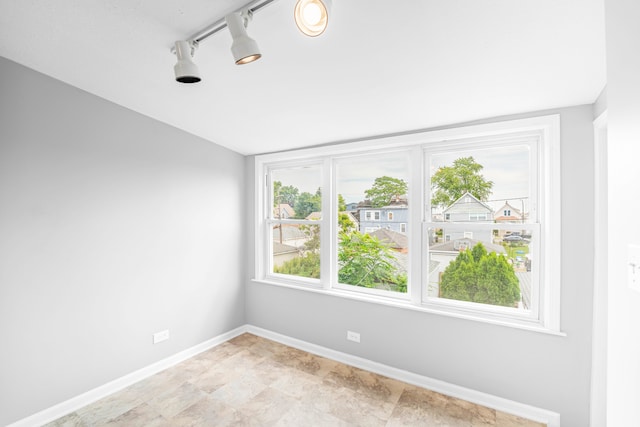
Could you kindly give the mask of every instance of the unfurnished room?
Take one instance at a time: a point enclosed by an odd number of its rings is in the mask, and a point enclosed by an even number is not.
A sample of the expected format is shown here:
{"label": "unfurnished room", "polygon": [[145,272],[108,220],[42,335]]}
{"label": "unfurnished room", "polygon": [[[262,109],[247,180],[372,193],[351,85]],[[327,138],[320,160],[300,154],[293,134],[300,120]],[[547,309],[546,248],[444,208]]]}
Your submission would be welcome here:
{"label": "unfurnished room", "polygon": [[0,0],[0,425],[14,427],[127,426],[273,426],[632,427],[640,425],[640,271],[640,167],[640,5],[630,0],[405,0],[170,0],[159,2],[140,0]]}

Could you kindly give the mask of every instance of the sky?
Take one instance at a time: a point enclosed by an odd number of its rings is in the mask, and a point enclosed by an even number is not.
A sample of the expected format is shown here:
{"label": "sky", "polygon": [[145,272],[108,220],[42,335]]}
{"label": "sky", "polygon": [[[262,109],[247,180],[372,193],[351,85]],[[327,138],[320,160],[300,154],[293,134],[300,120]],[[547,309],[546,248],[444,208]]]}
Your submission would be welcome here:
{"label": "sky", "polygon": [[[519,146],[465,150],[431,155],[428,169],[433,174],[440,167],[452,165],[455,159],[472,156],[477,163],[484,165],[481,173],[485,179],[494,183],[491,195],[487,204],[495,209],[500,208],[507,199],[514,208],[527,207],[529,191],[529,164],[530,160],[529,147]],[[410,159],[406,152],[379,154],[338,159],[335,164],[337,193],[341,194],[347,203],[365,200],[365,191],[373,185],[375,178],[385,176],[403,179],[408,182],[410,171]],[[271,179],[280,181],[285,185],[292,185],[298,188],[300,192],[314,193],[322,184],[322,173],[320,164],[308,166],[275,170]]]}

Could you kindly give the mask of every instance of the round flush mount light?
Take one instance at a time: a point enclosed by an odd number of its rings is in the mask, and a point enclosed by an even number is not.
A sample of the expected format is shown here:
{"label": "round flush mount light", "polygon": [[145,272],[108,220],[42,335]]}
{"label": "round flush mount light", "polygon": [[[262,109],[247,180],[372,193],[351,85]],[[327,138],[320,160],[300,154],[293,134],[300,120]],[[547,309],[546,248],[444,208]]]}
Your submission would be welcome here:
{"label": "round flush mount light", "polygon": [[294,10],[294,18],[297,26],[305,35],[313,37],[321,35],[325,30],[328,24],[329,13],[331,6],[331,0],[298,0]]}

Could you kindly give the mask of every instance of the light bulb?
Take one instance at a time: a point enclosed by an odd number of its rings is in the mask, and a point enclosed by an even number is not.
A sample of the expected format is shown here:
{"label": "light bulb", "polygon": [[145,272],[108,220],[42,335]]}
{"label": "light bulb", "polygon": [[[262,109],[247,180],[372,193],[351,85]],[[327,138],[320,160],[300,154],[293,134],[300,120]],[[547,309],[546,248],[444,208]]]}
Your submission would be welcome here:
{"label": "light bulb", "polygon": [[323,33],[327,27],[328,21],[329,10],[331,6],[331,0],[298,0],[294,10],[294,17],[297,27],[306,35],[314,37]]}
{"label": "light bulb", "polygon": [[319,23],[322,17],[322,11],[320,7],[315,3],[309,3],[304,7],[303,14],[303,18],[306,24],[311,26],[316,25]]}

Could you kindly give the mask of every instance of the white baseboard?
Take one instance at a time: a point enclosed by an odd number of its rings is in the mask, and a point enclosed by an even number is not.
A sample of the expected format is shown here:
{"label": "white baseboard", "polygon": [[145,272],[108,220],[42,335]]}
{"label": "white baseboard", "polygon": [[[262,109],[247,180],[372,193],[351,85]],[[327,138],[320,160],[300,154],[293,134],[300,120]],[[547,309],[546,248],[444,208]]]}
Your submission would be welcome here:
{"label": "white baseboard", "polygon": [[460,399],[538,422],[544,423],[549,427],[560,427],[560,414],[550,411],[470,389],[406,371],[345,353],[333,350],[250,325],[247,325],[247,332],[311,353],[388,377]]}
{"label": "white baseboard", "polygon": [[53,421],[170,367],[246,332],[343,363],[450,396],[542,423],[546,423],[548,427],[560,427],[560,414],[441,381],[399,369],[283,335],[250,325],[245,325],[216,337],[131,373],[9,425],[8,427],[28,427],[39,426]]}
{"label": "white baseboard", "polygon": [[26,427],[41,426],[77,410],[155,374],[168,368],[244,333],[249,329],[245,325],[218,336],[159,361],[91,390],[11,424],[6,427]]}

